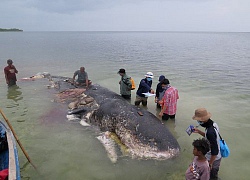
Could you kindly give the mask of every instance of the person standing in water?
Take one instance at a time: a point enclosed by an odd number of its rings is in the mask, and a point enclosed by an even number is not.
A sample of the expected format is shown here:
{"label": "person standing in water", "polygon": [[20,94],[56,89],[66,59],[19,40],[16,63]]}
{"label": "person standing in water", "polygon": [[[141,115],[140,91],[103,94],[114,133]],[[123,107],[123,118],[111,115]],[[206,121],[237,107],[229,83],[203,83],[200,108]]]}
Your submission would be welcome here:
{"label": "person standing in water", "polygon": [[125,99],[131,99],[131,92],[132,84],[130,80],[132,78],[130,77],[126,74],[125,69],[119,69],[118,73],[121,77],[121,80],[119,81],[120,87],[120,92],[121,96]]}
{"label": "person standing in water", "polygon": [[7,65],[4,69],[4,71],[6,82],[7,83],[9,87],[15,85],[16,85],[16,81],[17,81],[16,75],[18,72],[14,65],[13,66],[13,61],[10,59],[7,60],[8,67]]}
{"label": "person standing in water", "polygon": [[147,106],[147,101],[148,97],[147,97],[142,93],[147,93],[149,92],[153,94],[154,94],[154,92],[152,88],[151,89],[152,84],[152,80],[154,77],[152,72],[147,72],[144,79],[141,80],[137,91],[136,94],[135,105],[138,106],[139,106],[141,102],[143,106]]}

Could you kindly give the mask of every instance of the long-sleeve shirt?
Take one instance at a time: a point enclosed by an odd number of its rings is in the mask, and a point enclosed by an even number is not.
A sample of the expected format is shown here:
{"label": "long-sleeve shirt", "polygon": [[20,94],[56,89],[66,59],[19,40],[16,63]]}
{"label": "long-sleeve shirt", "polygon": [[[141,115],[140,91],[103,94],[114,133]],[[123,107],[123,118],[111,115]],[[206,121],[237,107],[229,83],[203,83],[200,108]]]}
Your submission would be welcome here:
{"label": "long-sleeve shirt", "polygon": [[136,94],[141,97],[145,97],[145,95],[141,93],[146,93],[150,92],[152,84],[152,81],[147,81],[146,77],[145,79],[143,79],[141,80],[137,91]]}
{"label": "long-sleeve shirt", "polygon": [[132,78],[125,74],[124,75],[124,76],[121,76],[120,87],[120,94],[123,95],[131,95],[131,89],[132,85],[130,79]]}

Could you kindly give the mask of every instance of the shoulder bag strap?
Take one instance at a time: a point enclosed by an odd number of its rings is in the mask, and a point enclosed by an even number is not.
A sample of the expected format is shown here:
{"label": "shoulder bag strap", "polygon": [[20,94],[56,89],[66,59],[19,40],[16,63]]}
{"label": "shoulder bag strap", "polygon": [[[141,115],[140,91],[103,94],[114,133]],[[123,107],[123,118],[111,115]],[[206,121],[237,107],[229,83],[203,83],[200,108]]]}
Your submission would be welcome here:
{"label": "shoulder bag strap", "polygon": [[218,133],[221,140],[223,140],[223,139],[220,134],[216,127],[213,126],[216,130]]}

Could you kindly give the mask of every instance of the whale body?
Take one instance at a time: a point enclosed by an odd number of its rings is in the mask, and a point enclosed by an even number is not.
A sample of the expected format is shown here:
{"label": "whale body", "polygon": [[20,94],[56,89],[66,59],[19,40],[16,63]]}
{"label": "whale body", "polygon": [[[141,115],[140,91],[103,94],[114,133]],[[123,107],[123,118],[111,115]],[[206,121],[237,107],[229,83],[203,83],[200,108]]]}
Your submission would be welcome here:
{"label": "whale body", "polygon": [[[81,121],[85,121],[88,123],[99,127],[101,131],[105,132],[107,131],[116,134],[122,143],[126,146],[131,157],[136,158],[140,158],[164,160],[178,156],[180,152],[180,147],[177,141],[165,125],[153,114],[145,109],[133,105],[116,93],[108,89],[97,84],[92,85],[86,89],[72,85],[68,79],[64,77],[52,76],[53,80],[59,85],[58,88],[60,94],[64,93],[63,97],[67,102],[74,101],[75,107],[69,111],[69,114],[75,114],[79,113]],[[68,95],[72,96],[73,92],[77,92],[75,97],[68,99],[64,97]],[[92,99],[91,103],[86,103],[88,99]]]}

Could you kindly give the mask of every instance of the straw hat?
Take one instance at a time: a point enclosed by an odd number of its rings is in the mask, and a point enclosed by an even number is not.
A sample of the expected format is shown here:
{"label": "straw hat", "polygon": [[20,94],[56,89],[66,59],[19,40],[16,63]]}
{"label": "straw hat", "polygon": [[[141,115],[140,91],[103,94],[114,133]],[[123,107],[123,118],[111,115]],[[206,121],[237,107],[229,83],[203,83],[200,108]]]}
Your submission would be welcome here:
{"label": "straw hat", "polygon": [[210,112],[206,112],[208,111],[204,108],[199,108],[195,110],[195,114],[192,118],[193,120],[197,120],[199,121],[206,122],[209,118],[210,120],[211,114]]}

